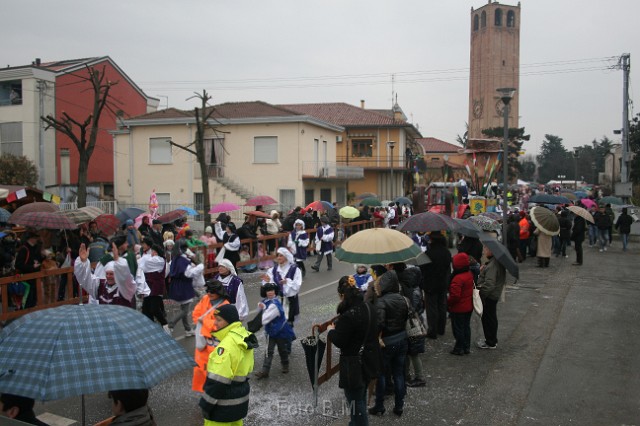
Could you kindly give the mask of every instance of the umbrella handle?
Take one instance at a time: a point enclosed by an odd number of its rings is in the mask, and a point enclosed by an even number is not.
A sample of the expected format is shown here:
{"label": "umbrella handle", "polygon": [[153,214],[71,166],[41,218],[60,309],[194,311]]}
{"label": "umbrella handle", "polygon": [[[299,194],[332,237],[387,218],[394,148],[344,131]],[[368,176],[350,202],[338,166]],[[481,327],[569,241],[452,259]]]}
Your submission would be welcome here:
{"label": "umbrella handle", "polygon": [[317,408],[318,402],[318,387],[319,361],[319,357],[320,349],[318,343],[320,334],[318,326],[314,326],[312,329],[316,342],[316,346],[314,368],[314,382],[313,386],[314,394],[314,408]]}

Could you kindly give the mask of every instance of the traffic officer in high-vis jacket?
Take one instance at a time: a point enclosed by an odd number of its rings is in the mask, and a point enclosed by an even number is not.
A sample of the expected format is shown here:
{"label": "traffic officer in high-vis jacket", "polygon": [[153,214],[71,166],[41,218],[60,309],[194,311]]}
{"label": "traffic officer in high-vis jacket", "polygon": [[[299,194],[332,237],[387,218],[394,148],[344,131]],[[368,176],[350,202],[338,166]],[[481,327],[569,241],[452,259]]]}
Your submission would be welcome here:
{"label": "traffic officer in high-vis jacket", "polygon": [[215,321],[217,330],[212,333],[212,337],[220,342],[217,347],[210,355],[207,365],[207,377],[204,386],[204,393],[199,403],[203,414],[205,426],[220,425],[242,425],[242,420],[248,413],[250,387],[247,376],[253,371],[254,363],[254,348],[258,346],[257,338],[243,327],[239,319],[238,311],[233,304],[220,306],[215,312]]}

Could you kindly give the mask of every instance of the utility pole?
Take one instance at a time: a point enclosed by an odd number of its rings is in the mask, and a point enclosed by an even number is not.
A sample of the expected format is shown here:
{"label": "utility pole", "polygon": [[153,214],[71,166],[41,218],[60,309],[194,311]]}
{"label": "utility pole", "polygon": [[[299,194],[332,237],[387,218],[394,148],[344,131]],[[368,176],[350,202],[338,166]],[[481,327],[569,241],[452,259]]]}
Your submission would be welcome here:
{"label": "utility pole", "polygon": [[622,139],[622,151],[621,174],[621,183],[625,183],[628,182],[628,144],[629,122],[628,112],[629,98],[629,85],[630,63],[630,54],[626,53],[621,56],[620,61],[620,65],[623,72],[623,116]]}
{"label": "utility pole", "polygon": [[[38,157],[39,173],[38,185],[40,190],[44,191],[46,183],[45,178],[45,157],[44,136],[44,132],[45,124],[42,120],[39,123],[38,145],[39,151]],[[44,116],[44,98],[47,85],[44,80],[38,80],[39,104],[39,116],[42,117]]]}

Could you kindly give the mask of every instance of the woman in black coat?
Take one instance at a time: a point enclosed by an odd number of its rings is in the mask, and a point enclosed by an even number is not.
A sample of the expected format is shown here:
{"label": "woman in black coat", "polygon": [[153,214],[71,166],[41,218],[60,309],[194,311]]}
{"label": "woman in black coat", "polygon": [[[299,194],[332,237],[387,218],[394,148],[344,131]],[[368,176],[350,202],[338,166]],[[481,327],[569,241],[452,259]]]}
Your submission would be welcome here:
{"label": "woman in black coat", "polygon": [[[377,338],[378,331],[376,306],[363,300],[362,294],[356,285],[355,279],[351,276],[343,276],[338,282],[338,293],[341,301],[337,309],[339,316],[335,323],[327,328],[329,337],[334,345],[340,349],[341,359],[341,367],[339,381],[339,385],[344,391],[351,417],[351,424],[355,425],[368,424],[367,403],[366,392],[369,381],[379,373],[380,365],[380,350]],[[348,363],[345,357],[354,357],[359,356],[363,366],[357,365],[356,371],[350,371],[344,367],[353,365],[353,363]]]}
{"label": "woman in black coat", "polygon": [[572,264],[577,266],[582,265],[583,261],[583,255],[582,244],[584,240],[585,236],[585,230],[586,226],[585,219],[577,215],[576,215],[573,222],[573,226],[571,236],[571,240],[575,243],[576,261]]}

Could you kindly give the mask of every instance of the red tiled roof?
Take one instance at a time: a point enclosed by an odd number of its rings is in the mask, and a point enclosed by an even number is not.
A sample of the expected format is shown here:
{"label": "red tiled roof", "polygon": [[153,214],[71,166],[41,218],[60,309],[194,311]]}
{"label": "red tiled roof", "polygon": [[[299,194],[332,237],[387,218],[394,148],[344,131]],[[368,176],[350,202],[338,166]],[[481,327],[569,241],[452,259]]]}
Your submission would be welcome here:
{"label": "red tiled roof", "polygon": [[218,118],[226,118],[228,119],[241,118],[278,117],[303,115],[303,114],[284,108],[280,106],[272,105],[262,101],[250,101],[248,102],[232,102],[220,104],[214,106],[215,110],[213,117]]}
{"label": "red tiled roof", "polygon": [[321,120],[326,121],[341,126],[388,126],[409,125],[405,120],[394,120],[392,116],[379,112],[381,110],[368,110],[345,103],[316,103],[314,104],[287,104],[279,106],[299,113],[312,116]]}
{"label": "red tiled roof", "polygon": [[[215,109],[213,117],[219,119],[259,118],[266,117],[300,116],[301,114],[261,101],[251,101],[247,102],[235,102],[225,103],[213,106]],[[161,110],[141,115],[133,118],[136,119],[147,119],[151,120],[158,119],[170,119],[177,118],[194,117],[194,110],[181,110],[174,108],[169,109]]]}
{"label": "red tiled roof", "polygon": [[464,149],[460,146],[456,145],[431,137],[425,138],[419,138],[415,140],[418,143],[423,147],[425,153],[436,152],[438,153],[443,152],[447,152],[458,153],[458,151]]}

